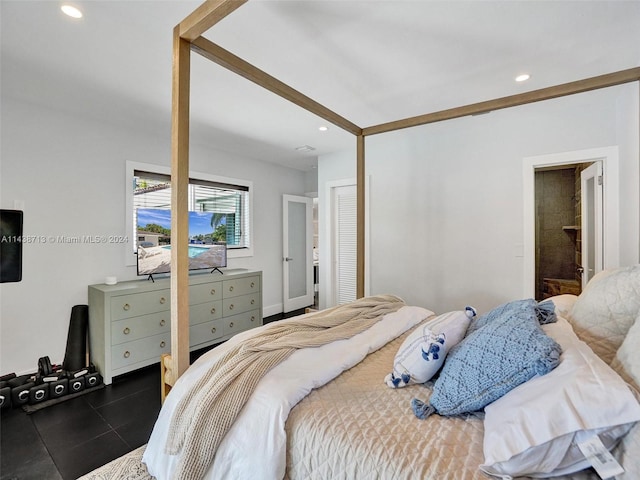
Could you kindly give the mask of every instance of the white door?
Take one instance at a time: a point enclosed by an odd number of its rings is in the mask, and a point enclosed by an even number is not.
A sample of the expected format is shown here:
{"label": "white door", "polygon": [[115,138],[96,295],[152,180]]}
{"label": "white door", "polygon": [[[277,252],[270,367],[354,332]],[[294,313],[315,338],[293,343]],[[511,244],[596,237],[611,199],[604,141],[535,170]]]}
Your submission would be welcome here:
{"label": "white door", "polygon": [[333,251],[333,268],[334,278],[332,284],[334,288],[333,293],[334,304],[344,304],[356,299],[357,226],[356,209],[357,201],[355,185],[347,185],[334,188],[332,201],[334,225]]}
{"label": "white door", "polygon": [[582,288],[584,288],[590,279],[597,273],[603,269],[604,260],[603,237],[603,178],[602,165],[601,161],[597,161],[581,172],[581,215],[582,251],[581,255],[582,271]]}
{"label": "white door", "polygon": [[283,195],[283,300],[284,313],[313,305],[313,236],[312,199],[307,197],[288,195]]}

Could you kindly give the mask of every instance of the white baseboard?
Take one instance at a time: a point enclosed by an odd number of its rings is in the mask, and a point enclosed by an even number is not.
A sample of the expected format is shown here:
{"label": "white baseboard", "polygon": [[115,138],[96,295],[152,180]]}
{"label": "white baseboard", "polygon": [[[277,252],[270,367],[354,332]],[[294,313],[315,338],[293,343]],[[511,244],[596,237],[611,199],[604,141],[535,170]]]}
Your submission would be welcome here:
{"label": "white baseboard", "polygon": [[282,313],[283,311],[283,304],[282,303],[269,306],[265,306],[263,309],[263,318]]}

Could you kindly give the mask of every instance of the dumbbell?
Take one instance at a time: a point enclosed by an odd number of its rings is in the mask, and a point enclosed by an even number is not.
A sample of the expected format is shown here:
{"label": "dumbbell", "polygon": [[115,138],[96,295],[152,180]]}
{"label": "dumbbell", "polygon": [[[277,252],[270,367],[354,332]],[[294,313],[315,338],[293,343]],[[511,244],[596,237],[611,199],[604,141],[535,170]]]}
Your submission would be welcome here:
{"label": "dumbbell", "polygon": [[48,382],[49,392],[49,397],[53,399],[54,398],[58,398],[68,394],[69,392],[69,380],[64,377],[60,377],[54,381]]}
{"label": "dumbbell", "polygon": [[0,381],[0,409],[10,408],[11,404],[11,388],[8,386],[6,381]]}
{"label": "dumbbell", "polygon": [[45,377],[51,375],[53,372],[53,367],[50,360],[48,356],[46,356],[38,359],[38,373],[41,377]]}
{"label": "dumbbell", "polygon": [[102,376],[97,372],[93,372],[95,373],[90,373],[85,376],[86,382],[86,388],[89,388],[96,387],[102,384],[103,380]]}
{"label": "dumbbell", "polygon": [[29,390],[29,404],[34,404],[39,403],[48,399],[49,397],[49,388],[50,388],[48,383],[42,383],[32,386]]}
{"label": "dumbbell", "polygon": [[14,407],[17,406],[23,405],[29,402],[30,393],[30,389],[36,385],[32,375],[22,375],[7,381],[7,385],[11,390],[11,402]]}

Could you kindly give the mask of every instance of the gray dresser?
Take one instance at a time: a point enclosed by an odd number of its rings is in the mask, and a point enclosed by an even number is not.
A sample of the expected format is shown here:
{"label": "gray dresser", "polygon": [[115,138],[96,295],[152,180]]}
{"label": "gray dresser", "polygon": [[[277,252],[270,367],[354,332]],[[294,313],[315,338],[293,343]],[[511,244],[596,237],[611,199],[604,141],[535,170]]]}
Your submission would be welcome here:
{"label": "gray dresser", "polygon": [[[91,360],[103,376],[105,384],[111,384],[113,377],[160,361],[160,354],[170,353],[170,278],[161,278],[154,281],[142,280],[122,282],[115,285],[98,284],[89,286],[88,292],[89,310],[89,331]],[[228,270],[223,274],[197,274],[189,276],[189,290],[190,350],[195,350],[226,340],[238,332],[262,325],[262,271]]]}

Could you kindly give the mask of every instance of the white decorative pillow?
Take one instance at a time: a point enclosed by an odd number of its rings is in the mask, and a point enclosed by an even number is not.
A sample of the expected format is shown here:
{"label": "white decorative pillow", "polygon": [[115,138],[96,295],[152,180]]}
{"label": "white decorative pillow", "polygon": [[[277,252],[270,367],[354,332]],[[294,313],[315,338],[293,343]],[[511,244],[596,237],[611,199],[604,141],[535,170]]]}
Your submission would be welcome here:
{"label": "white decorative pillow", "polygon": [[596,433],[608,449],[612,449],[640,418],[640,404],[625,382],[583,342],[579,340],[566,319],[559,317],[557,322],[543,326],[544,331],[562,347],[563,352],[558,366],[546,375],[534,378],[517,387],[485,408],[484,432],[484,446],[485,463],[479,468],[486,473],[498,476],[519,476],[546,477],[573,473],[590,466],[576,445]]}
{"label": "white decorative pillow", "polygon": [[472,318],[476,315],[476,311],[471,307],[466,307],[464,311],[455,311],[443,314],[418,326],[405,340],[396,354],[392,373],[385,376],[385,383],[392,388],[399,388],[412,384],[417,384],[426,382],[434,376],[443,364],[448,351],[463,339]]}

